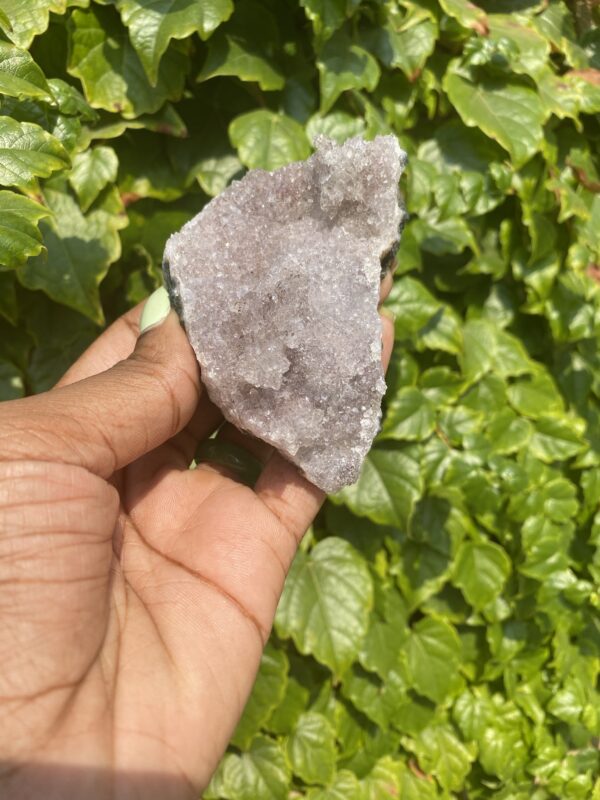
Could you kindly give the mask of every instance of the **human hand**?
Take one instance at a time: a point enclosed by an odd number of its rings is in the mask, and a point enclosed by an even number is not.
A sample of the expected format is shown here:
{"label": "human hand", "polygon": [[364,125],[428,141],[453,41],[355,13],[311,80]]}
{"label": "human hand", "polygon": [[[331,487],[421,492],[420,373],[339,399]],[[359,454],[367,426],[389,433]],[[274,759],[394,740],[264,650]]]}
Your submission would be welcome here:
{"label": "human hand", "polygon": [[[174,313],[138,338],[140,307],[110,326],[49,393],[0,405],[0,780],[0,796],[12,799],[169,800],[198,797],[220,760],[249,695],[288,570],[300,540],[323,500],[323,495],[272,449],[224,424],[217,437],[249,449],[265,465],[253,490],[220,467],[203,463],[189,470],[196,449],[223,421],[203,390],[195,357]],[[389,360],[393,333],[392,321],[383,319],[383,360]],[[152,299],[165,307],[166,293]]]}

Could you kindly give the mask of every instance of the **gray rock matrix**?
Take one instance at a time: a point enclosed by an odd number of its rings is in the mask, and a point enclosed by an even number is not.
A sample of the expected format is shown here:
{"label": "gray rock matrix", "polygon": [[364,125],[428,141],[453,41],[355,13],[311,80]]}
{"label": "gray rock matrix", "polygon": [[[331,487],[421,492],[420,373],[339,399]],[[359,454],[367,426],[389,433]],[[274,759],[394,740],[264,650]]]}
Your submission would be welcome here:
{"label": "gray rock matrix", "polygon": [[379,428],[382,397],[386,389],[381,362],[381,325],[377,310],[382,263],[387,264],[395,254],[405,214],[399,199],[398,182],[407,159],[394,136],[380,136],[368,143],[357,136],[340,145],[322,137],[316,140],[316,153],[304,162],[293,163],[275,171],[253,170],[233,183],[167,241],[164,258],[165,280],[201,367],[202,380],[213,402],[234,425],[269,443],[299,468],[310,481],[329,493],[357,481],[362,463]]}

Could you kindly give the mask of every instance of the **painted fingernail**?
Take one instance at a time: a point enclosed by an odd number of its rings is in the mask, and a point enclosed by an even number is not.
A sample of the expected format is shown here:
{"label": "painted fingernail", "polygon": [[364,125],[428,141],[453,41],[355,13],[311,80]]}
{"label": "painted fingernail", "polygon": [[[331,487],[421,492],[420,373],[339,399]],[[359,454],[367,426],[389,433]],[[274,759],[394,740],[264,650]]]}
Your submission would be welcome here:
{"label": "painted fingernail", "polygon": [[154,293],[150,295],[145,304],[142,313],[140,321],[140,335],[152,328],[157,326],[164,322],[170,311],[170,302],[168,293],[164,287],[159,287]]}

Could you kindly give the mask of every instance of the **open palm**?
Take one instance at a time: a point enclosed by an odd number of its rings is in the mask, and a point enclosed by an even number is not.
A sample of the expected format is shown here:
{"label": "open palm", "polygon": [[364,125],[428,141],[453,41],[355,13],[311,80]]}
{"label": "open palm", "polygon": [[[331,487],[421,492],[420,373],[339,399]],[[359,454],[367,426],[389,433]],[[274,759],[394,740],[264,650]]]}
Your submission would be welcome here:
{"label": "open palm", "polygon": [[[0,702],[0,789],[6,798],[161,798],[193,798],[206,786],[228,742],[250,692],[288,569],[299,541],[322,502],[322,493],[269,448],[222,424],[217,437],[243,445],[265,465],[253,490],[222,468],[205,464],[189,470],[197,446],[221,425],[222,417],[203,392],[194,355],[174,314],[138,339],[138,308],[117,322],[90,348],[51,393],[0,405]],[[391,347],[391,326],[385,321],[385,359]]]}

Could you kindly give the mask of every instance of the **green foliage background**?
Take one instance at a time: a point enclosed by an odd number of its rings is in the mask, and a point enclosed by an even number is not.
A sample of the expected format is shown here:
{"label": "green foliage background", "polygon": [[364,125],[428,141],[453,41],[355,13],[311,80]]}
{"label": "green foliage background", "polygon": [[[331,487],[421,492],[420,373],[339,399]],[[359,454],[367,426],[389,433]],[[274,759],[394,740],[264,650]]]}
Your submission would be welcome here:
{"label": "green foliage background", "polygon": [[0,0],[0,384],[2,400],[47,389],[105,325],[157,286],[164,239],[247,167],[275,168],[308,155],[318,132],[338,139],[394,132],[411,157],[404,188],[412,218],[404,233],[390,306],[395,310],[397,343],[389,373],[384,425],[357,484],[329,499],[293,566],[251,702],[206,797],[233,800],[375,800],[379,798],[534,800],[600,798],[599,751],[600,405],[600,173],[600,33],[592,24],[593,4],[581,3],[577,19],[562,0],[495,0],[474,5],[463,0],[235,0],[65,0]]}

